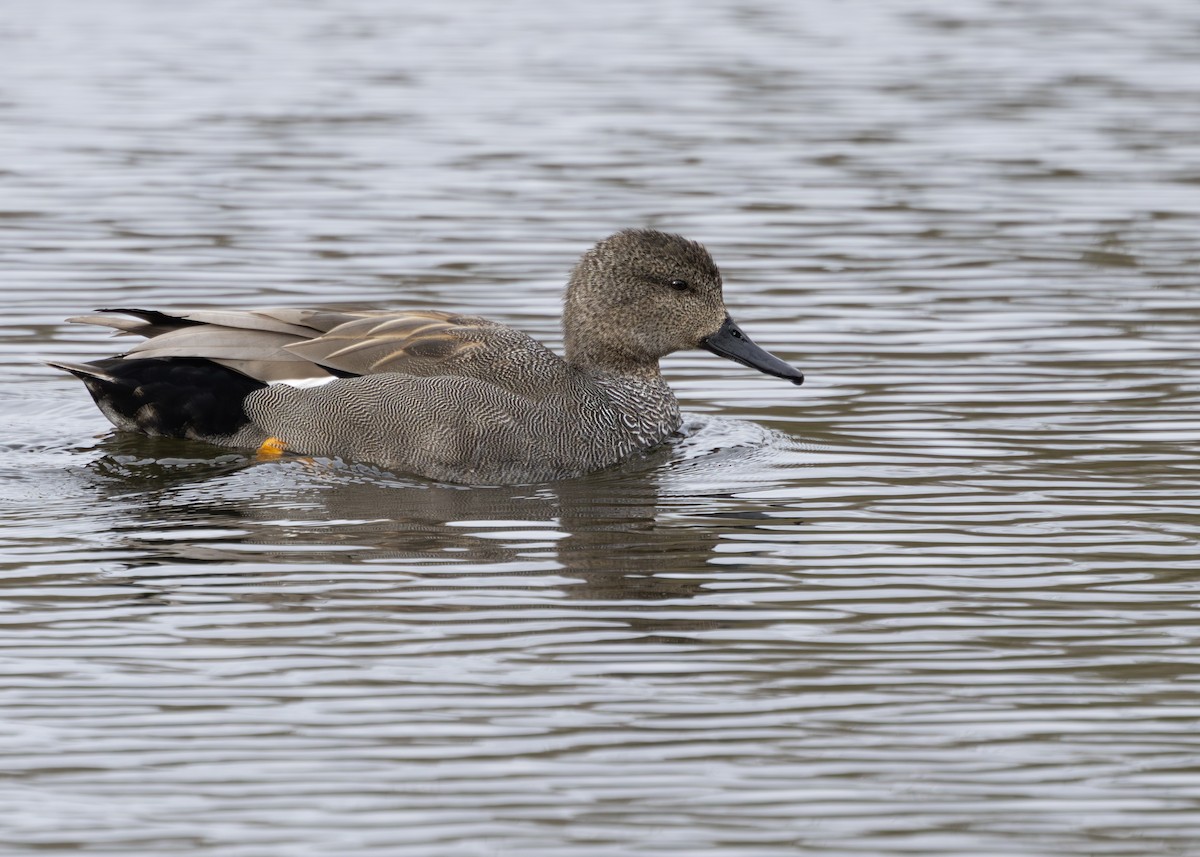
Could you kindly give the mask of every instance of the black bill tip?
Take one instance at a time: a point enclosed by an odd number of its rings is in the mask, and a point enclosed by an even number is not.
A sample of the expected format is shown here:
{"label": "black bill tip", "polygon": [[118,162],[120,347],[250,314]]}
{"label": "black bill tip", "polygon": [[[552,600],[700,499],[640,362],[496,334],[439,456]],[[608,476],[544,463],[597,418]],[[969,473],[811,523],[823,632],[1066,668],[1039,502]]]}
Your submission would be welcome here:
{"label": "black bill tip", "polygon": [[772,376],[788,380],[797,385],[802,384],[804,379],[803,373],[757,345],[727,316],[723,324],[716,332],[705,338],[699,343],[701,347],[715,354]]}

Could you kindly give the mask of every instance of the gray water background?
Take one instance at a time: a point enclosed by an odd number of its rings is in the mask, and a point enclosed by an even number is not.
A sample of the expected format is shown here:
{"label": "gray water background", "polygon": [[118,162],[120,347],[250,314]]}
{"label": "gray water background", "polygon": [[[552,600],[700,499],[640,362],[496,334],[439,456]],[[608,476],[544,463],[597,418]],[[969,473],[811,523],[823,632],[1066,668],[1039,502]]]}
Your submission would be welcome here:
{"label": "gray water background", "polygon": [[[67,2],[10,0],[0,25],[0,851],[13,854],[438,855],[770,857],[789,855],[1200,855],[1200,468],[1200,349],[1200,5],[1182,0],[985,0],[606,2]],[[799,389],[698,352],[664,361],[688,417],[689,437],[618,470],[559,485],[461,490],[354,465],[254,458],[205,446],[114,435],[78,383],[37,361],[104,357],[121,345],[61,319],[100,306],[253,306],[343,303],[461,309],[504,320],[557,346],[560,287],[580,251],[624,226],[662,227],[706,242],[724,269],[728,304],[749,334],[809,374]]]}

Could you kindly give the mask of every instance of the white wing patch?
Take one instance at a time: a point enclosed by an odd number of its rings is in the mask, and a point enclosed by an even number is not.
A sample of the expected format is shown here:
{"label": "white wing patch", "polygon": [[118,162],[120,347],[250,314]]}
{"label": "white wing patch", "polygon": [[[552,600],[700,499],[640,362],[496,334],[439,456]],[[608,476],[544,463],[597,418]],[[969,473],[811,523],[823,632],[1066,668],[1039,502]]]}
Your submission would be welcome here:
{"label": "white wing patch", "polygon": [[338,377],[330,375],[322,378],[284,379],[269,382],[269,386],[281,384],[297,388],[309,388],[318,387],[333,381]]}

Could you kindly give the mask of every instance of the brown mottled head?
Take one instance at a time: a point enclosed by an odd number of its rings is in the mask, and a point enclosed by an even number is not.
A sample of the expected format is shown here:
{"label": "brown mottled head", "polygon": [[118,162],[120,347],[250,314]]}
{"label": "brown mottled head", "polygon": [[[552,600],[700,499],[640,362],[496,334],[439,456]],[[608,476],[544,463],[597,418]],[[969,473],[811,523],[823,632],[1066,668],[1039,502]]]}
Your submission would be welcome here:
{"label": "brown mottled head", "polygon": [[723,301],[721,273],[702,244],[672,234],[646,229],[628,229],[610,236],[585,253],[572,273],[567,290],[564,323],[567,361],[595,370],[638,373],[657,370],[658,359],[674,351],[701,347],[759,370],[800,383],[802,374],[753,344],[729,318]]}

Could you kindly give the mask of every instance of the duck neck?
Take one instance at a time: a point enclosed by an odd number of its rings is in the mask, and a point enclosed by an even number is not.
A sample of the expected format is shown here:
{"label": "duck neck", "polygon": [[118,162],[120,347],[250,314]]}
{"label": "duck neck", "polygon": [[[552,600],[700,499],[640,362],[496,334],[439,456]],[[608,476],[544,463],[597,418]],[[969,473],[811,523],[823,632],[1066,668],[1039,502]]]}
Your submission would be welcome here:
{"label": "duck neck", "polygon": [[631,336],[627,321],[613,315],[614,304],[604,294],[611,288],[596,270],[600,263],[597,257],[597,247],[583,256],[571,275],[564,298],[563,325],[565,360],[574,367],[588,374],[639,378],[649,380],[660,377],[658,357]]}
{"label": "duck neck", "polygon": [[648,380],[661,378],[659,359],[636,354],[611,342],[597,341],[594,336],[576,338],[568,329],[564,339],[565,358],[568,364],[588,374],[629,377]]}

